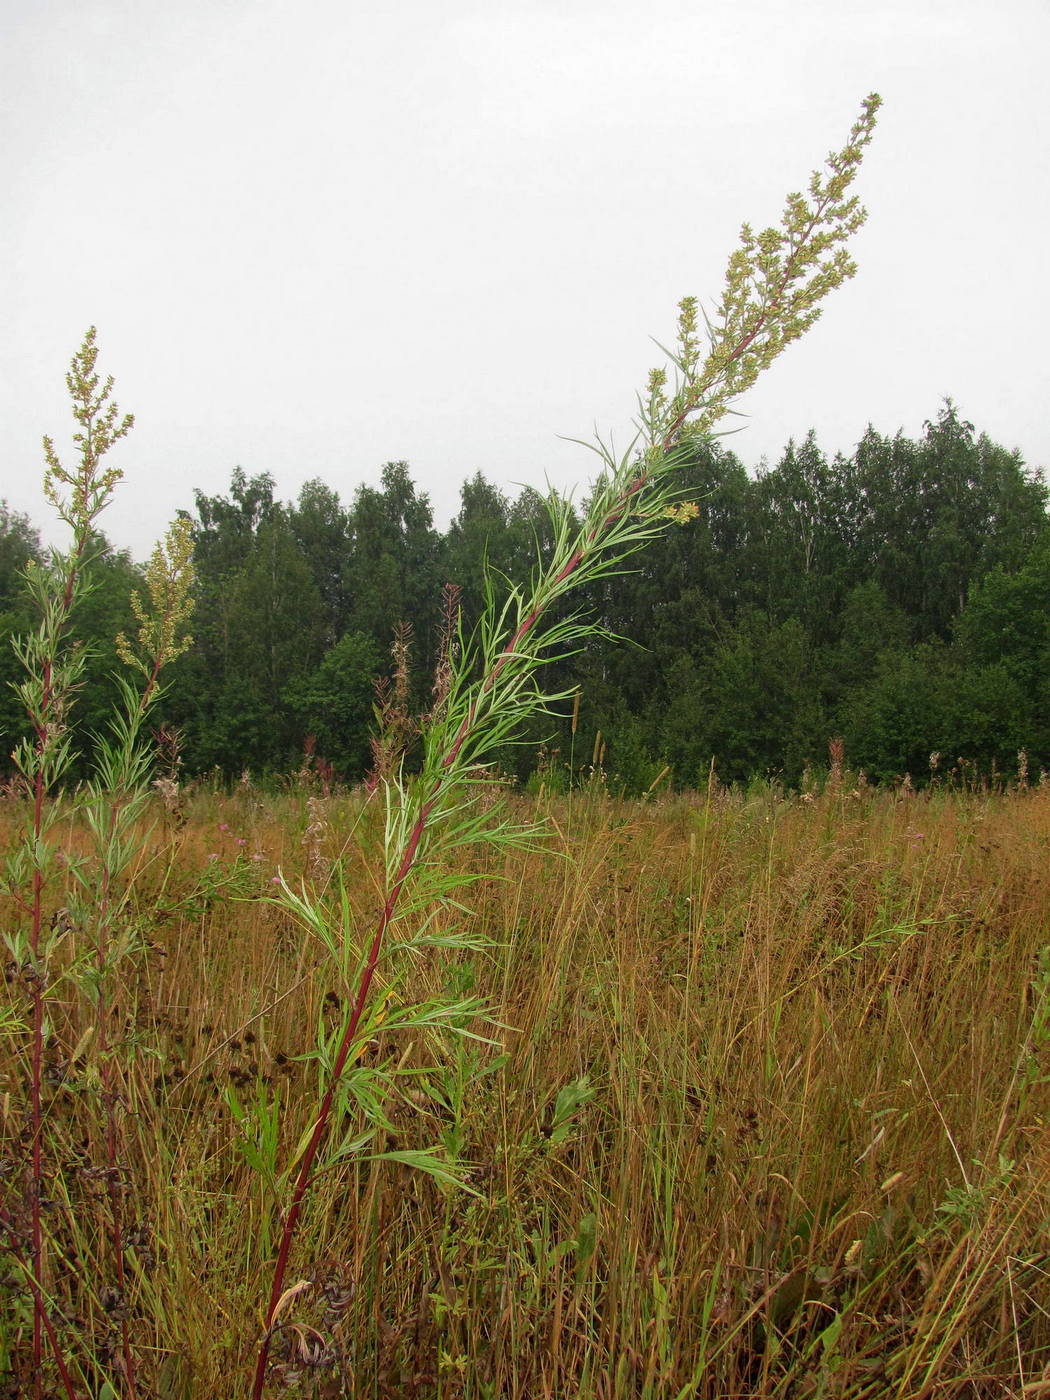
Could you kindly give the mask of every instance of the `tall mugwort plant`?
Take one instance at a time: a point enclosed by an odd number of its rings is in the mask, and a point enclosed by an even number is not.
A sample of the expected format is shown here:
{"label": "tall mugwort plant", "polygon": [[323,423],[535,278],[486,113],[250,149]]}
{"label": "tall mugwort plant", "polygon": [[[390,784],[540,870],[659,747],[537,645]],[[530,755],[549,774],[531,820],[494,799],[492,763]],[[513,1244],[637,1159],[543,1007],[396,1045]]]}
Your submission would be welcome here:
{"label": "tall mugwort plant", "polygon": [[[65,1395],[74,1400],[77,1371],[59,1336],[49,1274],[45,1205],[59,1206],[49,1179],[61,1177],[60,1163],[48,1161],[44,1091],[47,1068],[64,1073],[71,1063],[83,1060],[103,1127],[103,1160],[92,1168],[108,1202],[113,1283],[101,1291],[117,1332],[114,1375],[129,1400],[138,1395],[128,1321],[124,1176],[121,1165],[121,1097],[117,1048],[111,1041],[109,1014],[120,966],[138,948],[121,915],[127,892],[120,881],[143,840],[137,827],[149,799],[154,754],[146,723],[161,693],[161,671],[191,644],[181,631],[191,611],[192,545],[187,522],[177,521],[154,553],[145,573],[145,596],[131,598],[139,629],[135,639],[117,638],[118,652],[137,680],[117,679],[118,695],[108,734],[97,739],[92,774],[71,799],[61,801],[62,785],[78,755],[72,721],[88,655],[71,634],[78,607],[91,590],[91,566],[105,544],[96,525],[123,473],[102,460],[134,424],[112,401],[113,380],[97,374],[96,328],[90,327],[72,360],[66,383],[72,400],[78,461],[73,469],[64,467],[50,438],[44,439],[46,497],[71,532],[71,543],[26,570],[26,586],[39,620],[34,632],[13,641],[26,678],[16,687],[30,728],[11,756],[29,795],[26,828],[5,862],[0,885],[22,917],[3,933],[9,964],[28,997],[27,1111],[8,1181],[21,1177],[21,1195],[8,1194],[0,1211],[5,1247],[21,1273],[33,1301],[29,1383],[35,1400],[43,1394],[45,1336]],[[69,1060],[62,1054],[51,1000],[60,978],[74,986],[90,1007],[88,1028]],[[55,829],[75,808],[85,817],[90,849],[79,857],[64,849]],[[87,933],[91,952],[68,948],[75,929]]]}
{"label": "tall mugwort plant", "polygon": [[[846,245],[866,216],[851,188],[874,130],[880,99],[874,93],[867,98],[846,142],[810,180],[807,193],[789,194],[779,225],[755,233],[747,224],[729,261],[721,299],[708,317],[691,296],[679,305],[677,339],[665,366],[652,371],[640,400],[636,438],[620,457],[599,439],[594,445],[603,467],[579,525],[568,503],[552,493],[548,501],[554,541],[549,561],[526,585],[510,581],[501,603],[489,578],[483,616],[472,636],[460,635],[449,652],[442,691],[420,729],[418,770],[409,774],[403,764],[381,784],[385,821],[381,900],[370,938],[359,948],[347,901],[283,887],[285,906],[324,943],[354,990],[338,1035],[317,1047],[324,1080],[320,1101],[287,1175],[290,1185],[257,1356],[251,1397],[262,1400],[272,1347],[283,1313],[301,1286],[287,1287],[292,1248],[311,1186],[320,1172],[369,1139],[326,1146],[335,1110],[351,1085],[359,1102],[366,1097],[361,1079],[382,1071],[362,1069],[359,1053],[378,1015],[374,995],[381,962],[395,953],[401,957],[429,942],[470,945],[467,935],[431,933],[435,910],[455,904],[462,884],[478,877],[451,874],[453,852],[478,842],[504,849],[533,843],[538,832],[514,824],[488,805],[490,766],[495,750],[514,740],[530,717],[555,713],[567,696],[544,686],[544,667],[583,646],[597,631],[596,622],[570,606],[574,591],[625,568],[627,560],[683,515],[676,477],[688,439],[710,435],[738,396],[819,318],[823,300],[857,270]],[[470,1006],[430,1004],[404,1009],[386,1021],[387,1028],[420,1029],[440,1025],[462,1031]],[[451,1174],[455,1166],[418,1153],[415,1165]]]}

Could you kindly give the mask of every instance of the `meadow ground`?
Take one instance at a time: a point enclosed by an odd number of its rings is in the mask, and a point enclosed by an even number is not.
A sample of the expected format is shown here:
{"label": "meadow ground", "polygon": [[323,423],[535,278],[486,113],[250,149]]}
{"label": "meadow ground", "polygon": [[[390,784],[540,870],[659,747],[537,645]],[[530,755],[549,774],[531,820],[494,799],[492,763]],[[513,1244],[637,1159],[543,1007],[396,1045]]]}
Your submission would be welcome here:
{"label": "meadow ground", "polygon": [[[550,841],[530,854],[478,851],[469,910],[440,910],[431,928],[464,927],[487,938],[488,948],[390,956],[335,1136],[356,1147],[318,1176],[296,1240],[267,1393],[448,1400],[788,1397],[993,1397],[1050,1395],[1050,791],[881,793],[843,781],[799,799],[768,788],[619,803],[600,790],[509,803],[550,820]],[[161,810],[121,893],[120,929],[142,945],[108,1014],[120,1086],[105,1112],[85,980],[51,971],[43,1142],[47,1273],[58,1337],[84,1394],[122,1395],[118,1328],[127,1325],[142,1397],[248,1395],[289,1173],[317,1108],[317,1045],[341,1026],[350,986],[320,944],[274,899],[276,873],[332,890],[334,914],[362,944],[375,920],[377,818],[360,796],[293,790],[275,797],[247,788],[190,792],[179,813]],[[28,1065],[26,968],[9,964],[0,1050],[4,1211],[16,1234],[25,1175]],[[2,1269],[0,1395],[19,1394],[33,1311],[16,1247]],[[462,1027],[485,1039],[385,1033],[382,1009],[431,998],[483,997],[490,1012]],[[90,920],[57,881],[48,911],[72,968]],[[378,1154],[426,1149],[463,1170],[462,1186]],[[109,1245],[114,1192],[124,1224],[128,1279],[113,1291]],[[119,1179],[106,1178],[104,1137],[114,1117],[120,1129]],[[84,835],[72,820],[53,832],[70,861]],[[0,822],[12,841],[22,804],[8,798]]]}

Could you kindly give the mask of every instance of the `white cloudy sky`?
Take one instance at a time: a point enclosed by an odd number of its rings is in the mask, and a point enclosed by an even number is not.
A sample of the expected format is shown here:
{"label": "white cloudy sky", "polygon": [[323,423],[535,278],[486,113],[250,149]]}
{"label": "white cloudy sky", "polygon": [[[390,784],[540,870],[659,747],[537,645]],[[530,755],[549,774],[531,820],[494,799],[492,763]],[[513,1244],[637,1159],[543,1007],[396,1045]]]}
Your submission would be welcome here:
{"label": "white cloudy sky", "polygon": [[1046,263],[1050,4],[1041,0],[414,0],[0,0],[0,285],[1,496],[45,526],[39,439],[47,431],[70,456],[64,370],[87,325],[98,325],[101,361],[138,425],[117,453],[128,477],[105,523],[111,538],[141,555],[195,488],[224,492],[233,466],[274,475],[283,499],[319,475],[346,499],[387,460],[405,458],[444,524],[464,477],[479,468],[500,484],[586,481],[593,459],[558,435],[589,437],[595,425],[625,445],[637,391],[684,293],[714,299],[740,222],[775,222],[783,200],[844,138],[866,92],[880,90],[886,105],[857,186],[871,216],[855,247],[861,273],[829,302],[822,321],[743,402],[749,425],[731,443],[750,467],[814,426],[826,451],[849,450],[867,425],[916,435],[949,393],[977,426],[1036,466],[1050,466],[1045,328],[1050,319]]}

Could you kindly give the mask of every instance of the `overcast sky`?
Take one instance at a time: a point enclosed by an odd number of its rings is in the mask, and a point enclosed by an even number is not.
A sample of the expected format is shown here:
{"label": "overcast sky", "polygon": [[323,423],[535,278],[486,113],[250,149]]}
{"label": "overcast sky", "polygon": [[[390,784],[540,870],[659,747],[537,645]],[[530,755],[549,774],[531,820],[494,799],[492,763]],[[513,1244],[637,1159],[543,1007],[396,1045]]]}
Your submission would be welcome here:
{"label": "overcast sky", "polygon": [[405,458],[444,526],[464,478],[479,469],[502,486],[587,483],[595,459],[558,436],[589,437],[596,426],[626,446],[636,397],[684,293],[714,300],[741,222],[775,223],[784,200],[845,138],[867,92],[880,91],[885,105],[856,187],[870,215],[854,246],[860,274],[828,301],[821,321],[742,402],[748,425],[730,444],[750,468],[814,427],[826,452],[850,451],[867,426],[917,435],[948,394],[976,426],[1035,466],[1050,466],[1047,356],[1049,0],[477,0],[3,0],[0,63],[1,494],[54,537],[39,487],[43,432],[72,460],[64,371],[88,324],[97,324],[101,364],[137,427],[113,455],[127,477],[103,523],[112,540],[141,557],[196,488],[224,493],[234,466],[275,476],[282,500],[319,475],[346,500],[388,460]]}

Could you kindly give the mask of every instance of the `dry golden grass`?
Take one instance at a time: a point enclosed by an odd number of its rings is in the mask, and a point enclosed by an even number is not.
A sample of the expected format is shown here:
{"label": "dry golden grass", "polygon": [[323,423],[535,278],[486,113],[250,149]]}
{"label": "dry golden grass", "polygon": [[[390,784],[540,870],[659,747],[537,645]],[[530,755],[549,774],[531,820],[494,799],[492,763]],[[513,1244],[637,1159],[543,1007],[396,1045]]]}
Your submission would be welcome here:
{"label": "dry golden grass", "polygon": [[[369,1060],[420,1069],[391,1083],[383,1147],[443,1146],[469,1162],[471,1194],[390,1162],[349,1162],[322,1175],[310,1198],[289,1277],[305,1284],[283,1310],[277,1370],[292,1395],[497,1398],[988,1397],[1050,1394],[1050,973],[1039,952],[1050,944],[1050,793],[894,795],[836,788],[808,801],[722,792],[632,806],[597,792],[549,801],[550,849],[529,856],[477,855],[493,878],[476,887],[472,924],[493,942],[486,953],[425,954],[397,994],[410,998],[478,991],[491,1006],[490,1045],[377,1036]],[[143,1394],[204,1398],[248,1393],[282,1200],[246,1163],[226,1094],[281,1102],[277,1171],[284,1172],[316,1106],[317,1066],[306,1062],[319,1023],[334,1025],[348,990],[303,930],[267,898],[278,865],[293,881],[341,858],[353,916],[366,931],[376,910],[371,821],[358,798],[267,798],[247,790],[231,797],[199,792],[182,827],[159,825],[133,881],[132,919],[152,947],[113,1015],[114,1038],[125,1038],[126,1218],[142,1227],[132,1321]],[[70,1353],[88,1379],[107,1346],[102,1209],[92,1165],[103,1158],[90,1048],[71,1060],[91,1013],[58,989],[51,999],[67,1061],[48,1092],[51,1268]],[[15,1028],[0,1045],[5,1156],[16,1161],[24,1107],[25,1043]],[[9,1280],[8,1347],[16,1347],[25,1305]],[[349,1107],[340,1132],[365,1126]]]}

